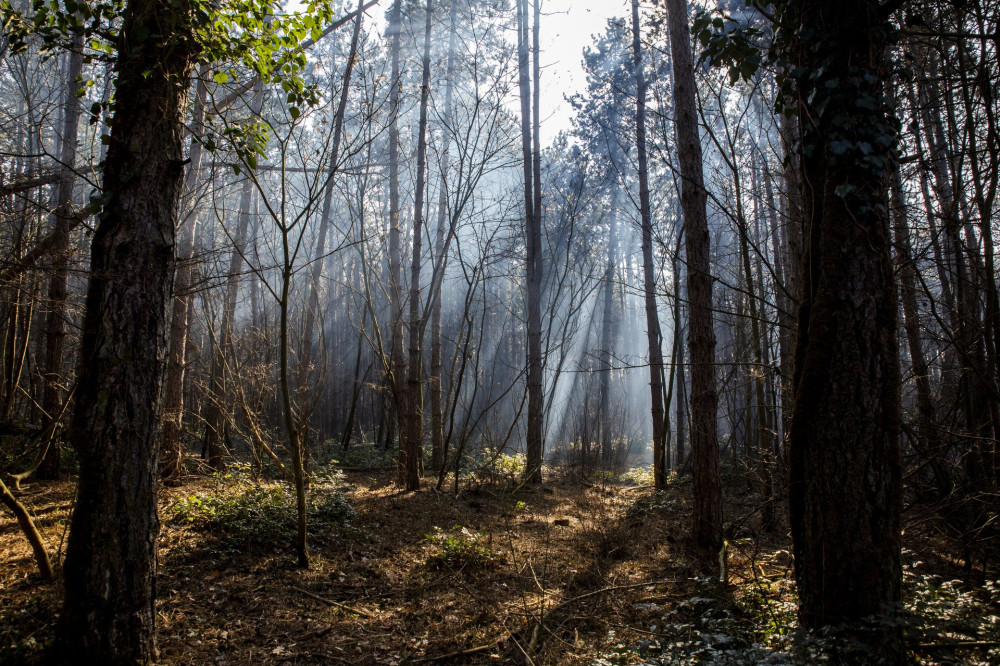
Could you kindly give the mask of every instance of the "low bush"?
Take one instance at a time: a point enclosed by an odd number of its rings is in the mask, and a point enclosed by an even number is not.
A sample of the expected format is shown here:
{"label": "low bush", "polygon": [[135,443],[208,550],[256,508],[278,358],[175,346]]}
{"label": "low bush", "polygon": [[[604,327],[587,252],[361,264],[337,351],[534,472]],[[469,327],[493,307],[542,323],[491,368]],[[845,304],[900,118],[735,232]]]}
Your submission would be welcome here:
{"label": "low bush", "polygon": [[[227,473],[219,478],[219,483],[213,491],[193,494],[176,500],[168,507],[169,521],[176,525],[188,525],[215,536],[225,547],[243,549],[269,549],[295,538],[297,517],[294,489],[283,483],[251,479],[248,468],[234,465]],[[355,513],[339,487],[340,475],[326,469],[315,476],[308,493],[308,514],[311,536],[322,537],[328,535],[334,527],[348,522]]]}
{"label": "low bush", "polygon": [[481,532],[474,532],[463,526],[457,525],[450,530],[444,530],[436,526],[433,532],[427,535],[427,539],[433,543],[434,549],[428,560],[428,566],[435,568],[465,569],[482,567],[488,564],[501,563],[505,558],[491,550],[485,543],[486,537]]}

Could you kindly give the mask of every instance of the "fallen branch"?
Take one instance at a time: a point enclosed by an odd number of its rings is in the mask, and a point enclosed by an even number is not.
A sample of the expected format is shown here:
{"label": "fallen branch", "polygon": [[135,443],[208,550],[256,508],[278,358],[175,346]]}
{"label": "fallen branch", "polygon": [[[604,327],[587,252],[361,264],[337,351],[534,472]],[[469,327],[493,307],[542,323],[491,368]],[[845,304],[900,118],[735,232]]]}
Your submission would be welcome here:
{"label": "fallen branch", "polygon": [[488,644],[431,657],[424,657],[419,659],[413,660],[413,663],[429,662],[467,656],[476,654],[493,649],[499,644],[505,642],[510,636],[509,632]]}
{"label": "fallen branch", "polygon": [[532,633],[532,637],[528,649],[532,654],[536,653],[540,643],[542,631],[548,619],[556,612],[576,602],[606,593],[675,582],[674,580],[663,580],[649,581],[624,585],[606,587],[577,596],[558,604],[542,614],[539,618]]}
{"label": "fallen branch", "polygon": [[365,617],[371,618],[375,618],[375,615],[367,611],[356,609],[341,603],[320,596],[298,587],[292,585],[292,589],[308,597],[326,604],[354,614]]}
{"label": "fallen branch", "polygon": [[946,641],[948,642],[928,643],[919,644],[919,649],[959,648],[987,648],[1000,646],[1000,642],[990,641]]}
{"label": "fallen branch", "polygon": [[58,414],[51,418],[49,422],[44,429],[39,429],[40,433],[38,439],[45,442],[44,447],[40,447],[39,452],[29,469],[17,474],[11,473],[10,476],[13,481],[15,491],[21,491],[20,483],[30,477],[40,466],[53,443],[59,424],[66,412],[67,408],[75,394],[76,388],[78,384],[75,382],[72,388],[64,399]]}
{"label": "fallen branch", "polygon": [[54,574],[50,560],[43,544],[41,536],[24,506],[17,500],[0,478],[0,502],[13,512],[20,527],[31,545],[39,572],[43,580],[47,582],[53,580]]}

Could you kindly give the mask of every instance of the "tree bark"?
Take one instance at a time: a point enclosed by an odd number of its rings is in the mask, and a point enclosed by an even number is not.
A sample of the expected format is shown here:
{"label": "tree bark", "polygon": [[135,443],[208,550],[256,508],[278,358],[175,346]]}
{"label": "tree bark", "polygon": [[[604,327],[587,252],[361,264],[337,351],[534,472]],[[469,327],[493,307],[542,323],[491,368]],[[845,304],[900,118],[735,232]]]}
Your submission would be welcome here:
{"label": "tree bark", "polygon": [[715,383],[715,335],[713,325],[712,277],[710,271],[710,240],[706,211],[707,192],[704,187],[701,144],[698,125],[691,41],[686,0],[667,0],[674,84],[675,122],[681,178],[681,204],[683,209],[689,308],[689,338],[691,385],[691,451],[694,482],[694,513],[693,538],[707,560],[713,562],[722,544],[722,513],[721,484],[718,467],[717,415],[718,399]]}
{"label": "tree bark", "polygon": [[[529,57],[528,34],[529,29],[528,0],[517,0],[519,78],[525,214],[526,256],[526,286],[525,299],[527,314],[527,382],[528,406],[525,480],[530,483],[541,483],[541,469],[543,450],[543,388],[541,346],[541,246],[540,193],[534,193],[539,184],[535,180],[533,168],[532,117],[532,96],[529,72]],[[538,76],[536,70],[536,98]],[[536,5],[536,30],[538,21]],[[536,66],[538,56],[536,49]]]}
{"label": "tree bark", "polygon": [[[897,124],[883,94],[883,50],[888,29],[876,3],[860,0],[837,4],[814,0],[786,10],[783,19],[796,28],[788,49],[798,72],[796,106],[800,121],[805,240],[794,376],[794,401],[789,442],[790,489],[789,500],[801,625],[806,628],[863,624],[870,616],[892,617],[901,595],[900,506],[901,476],[898,443],[900,425],[898,349],[896,337],[896,299],[891,258],[887,198],[888,170],[896,161]],[[870,627],[872,648],[894,663],[902,659],[901,635],[890,621]]]}
{"label": "tree bark", "polygon": [[[611,463],[611,455],[614,444],[611,411],[611,381],[613,358],[613,349],[618,339],[621,319],[620,304],[616,296],[618,287],[617,281],[618,243],[617,218],[617,189],[612,204],[608,243],[607,260],[603,282],[603,307],[600,352],[599,421],[600,429],[601,463],[606,466]],[[585,466],[590,461],[583,460]]]}
{"label": "tree bark", "polygon": [[[400,75],[401,0],[395,0],[390,11],[387,30],[390,41],[391,74],[389,102],[390,122],[388,132],[389,240],[388,252],[390,317],[390,356],[386,382],[390,391],[396,416],[404,412],[404,375],[407,367],[403,349],[404,341],[404,328],[400,214],[399,177],[399,140],[398,119],[400,107],[401,82]],[[386,433],[392,433],[392,416],[386,413]]]}
{"label": "tree bark", "polygon": [[641,228],[641,248],[643,260],[643,285],[647,334],[651,405],[654,486],[662,490],[666,484],[665,449],[666,437],[664,430],[665,420],[663,373],[662,338],[656,300],[655,267],[653,253],[653,234],[648,181],[648,167],[646,137],[646,83],[644,78],[639,17],[638,0],[632,0],[632,47],[633,67],[637,91],[635,123]]}
{"label": "tree bark", "polygon": [[427,133],[430,80],[430,50],[433,0],[427,0],[425,11],[425,26],[422,65],[422,79],[418,126],[417,166],[414,207],[409,306],[409,354],[404,401],[405,410],[400,416],[401,437],[400,458],[400,484],[408,490],[418,490],[420,486],[420,466],[422,455],[423,425],[423,379],[420,281],[427,155]]}
{"label": "tree bark", "polygon": [[80,462],[79,482],[65,559],[65,601],[57,635],[62,657],[73,663],[146,664],[155,661],[154,606],[158,521],[156,509],[157,453],[160,393],[165,365],[167,309],[173,283],[175,226],[183,172],[181,129],[189,77],[197,47],[191,24],[193,14],[187,1],[133,0],[126,6],[118,48],[115,116],[104,171],[104,205],[92,243],[91,270],[82,335],[77,403],[69,436]]}

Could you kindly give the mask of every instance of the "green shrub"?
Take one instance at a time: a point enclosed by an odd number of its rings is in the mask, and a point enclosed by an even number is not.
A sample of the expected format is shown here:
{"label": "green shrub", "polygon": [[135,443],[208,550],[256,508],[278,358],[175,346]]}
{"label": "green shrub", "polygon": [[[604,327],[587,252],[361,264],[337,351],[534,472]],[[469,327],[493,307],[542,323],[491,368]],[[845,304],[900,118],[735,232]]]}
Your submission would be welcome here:
{"label": "green shrub", "polygon": [[642,467],[634,467],[630,468],[621,474],[620,479],[623,483],[638,486],[650,486],[654,485],[653,465],[649,465]]}
{"label": "green shrub", "polygon": [[[190,525],[217,538],[224,546],[231,548],[272,548],[293,539],[296,533],[297,515],[294,489],[282,483],[253,480],[242,466],[235,466],[219,479],[219,484],[213,492],[198,493],[176,500],[168,509],[169,521],[178,525]],[[316,476],[309,491],[307,511],[311,534],[316,537],[328,534],[333,527],[348,522],[355,513],[338,487],[339,475],[327,471]]]}
{"label": "green shrub", "polygon": [[455,569],[477,568],[492,563],[501,563],[505,561],[504,557],[494,552],[484,544],[485,536],[479,532],[474,532],[457,524],[450,530],[444,530],[436,526],[432,533],[427,535],[427,539],[431,541],[435,547],[434,551],[428,559],[428,565],[434,568],[445,567]]}
{"label": "green shrub", "polygon": [[[639,663],[649,666],[670,666],[694,664],[740,665],[761,664],[804,666],[820,663],[848,665],[878,663],[878,657],[861,637],[882,622],[903,622],[914,663],[1000,663],[1000,585],[991,581],[974,590],[963,589],[961,581],[945,581],[922,572],[920,561],[904,564],[905,600],[900,618],[872,618],[873,625],[852,627],[847,631],[803,631],[798,628],[796,587],[790,578],[763,578],[721,591],[711,578],[695,579],[697,595],[670,606],[640,605],[654,616],[649,638],[631,644],[610,640],[611,647],[593,662],[598,666],[614,666]],[[937,652],[927,652],[928,645],[947,649]]]}

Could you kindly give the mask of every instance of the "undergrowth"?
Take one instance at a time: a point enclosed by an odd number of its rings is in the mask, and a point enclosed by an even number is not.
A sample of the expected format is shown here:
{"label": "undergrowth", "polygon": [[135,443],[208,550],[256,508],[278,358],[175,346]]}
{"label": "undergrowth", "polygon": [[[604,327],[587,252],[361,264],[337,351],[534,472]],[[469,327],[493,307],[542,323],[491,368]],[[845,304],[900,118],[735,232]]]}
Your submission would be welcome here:
{"label": "undergrowth", "polygon": [[373,470],[396,466],[397,462],[394,449],[386,449],[373,443],[360,443],[345,449],[338,449],[335,454],[337,459],[337,463],[340,467],[367,470]]}
{"label": "undergrowth", "polygon": [[[248,466],[233,464],[219,479],[215,489],[179,498],[168,507],[169,520],[176,525],[188,525],[214,538],[225,549],[254,550],[268,550],[294,539],[296,533],[297,517],[294,489],[285,483],[257,480],[252,477]],[[310,537],[321,540],[331,535],[335,527],[349,522],[355,512],[340,489],[341,477],[336,471],[328,467],[314,475],[308,493],[308,514]]]}
{"label": "undergrowth", "polygon": [[435,546],[427,561],[428,566],[432,568],[447,568],[455,570],[468,568],[475,569],[490,564],[505,563],[505,558],[488,547],[485,536],[480,532],[476,532],[457,524],[449,531],[436,526],[426,538]]}
{"label": "undergrowth", "polygon": [[[745,584],[721,586],[714,579],[696,579],[697,594],[669,608],[651,604],[640,604],[653,619],[647,628],[648,638],[632,644],[617,642],[613,631],[607,636],[612,648],[594,661],[597,666],[639,665],[656,666],[699,664],[738,665],[760,664],[803,665],[812,664],[862,664],[881,663],[866,644],[833,632],[801,632],[796,619],[797,599],[790,568],[783,574],[764,576],[755,571]],[[992,582],[974,590],[966,589],[961,581],[947,580],[922,572],[921,563],[904,551],[904,602],[898,620],[903,626],[912,663],[931,664],[1000,664],[1000,584]],[[761,558],[767,567],[787,553],[780,551]],[[749,565],[764,570],[757,561]]]}

